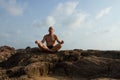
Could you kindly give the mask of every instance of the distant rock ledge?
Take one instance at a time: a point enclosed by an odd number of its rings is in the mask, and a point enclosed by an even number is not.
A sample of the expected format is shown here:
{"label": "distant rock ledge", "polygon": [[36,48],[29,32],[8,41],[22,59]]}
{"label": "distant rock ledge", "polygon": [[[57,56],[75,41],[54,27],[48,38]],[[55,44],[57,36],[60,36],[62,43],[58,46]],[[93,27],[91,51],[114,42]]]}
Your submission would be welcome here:
{"label": "distant rock ledge", "polygon": [[[1,47],[0,48],[0,80],[38,80],[34,78],[36,77],[49,76],[59,76],[70,77],[71,80],[81,80],[84,78],[84,80],[99,80],[96,78],[100,78],[103,77],[112,79],[116,80],[120,80],[120,51],[109,51],[91,50],[84,50],[80,49],[68,50],[62,50],[58,52],[53,53],[43,52],[38,48],[32,48],[28,47],[25,49],[18,49],[16,50],[15,48],[7,46],[3,46]],[[82,79],[80,79],[81,77]],[[58,78],[57,80],[59,80]],[[76,78],[78,79],[75,79]]]}

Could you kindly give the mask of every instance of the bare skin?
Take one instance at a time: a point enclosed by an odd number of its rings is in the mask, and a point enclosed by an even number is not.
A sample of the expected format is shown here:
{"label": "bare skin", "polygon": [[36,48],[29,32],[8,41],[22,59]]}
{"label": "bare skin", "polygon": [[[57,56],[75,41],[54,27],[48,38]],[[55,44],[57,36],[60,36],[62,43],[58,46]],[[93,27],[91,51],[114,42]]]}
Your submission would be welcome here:
{"label": "bare skin", "polygon": [[[42,41],[40,41],[36,40],[35,42],[38,46],[38,47],[44,51],[53,51],[51,52],[57,51],[63,46],[61,45],[65,42],[62,40],[60,41],[56,35],[55,36],[53,27],[49,27],[49,31],[48,29],[49,33],[50,34],[47,34],[44,36]],[[46,45],[44,45],[44,42],[46,42]],[[54,44],[57,42],[59,44]]]}

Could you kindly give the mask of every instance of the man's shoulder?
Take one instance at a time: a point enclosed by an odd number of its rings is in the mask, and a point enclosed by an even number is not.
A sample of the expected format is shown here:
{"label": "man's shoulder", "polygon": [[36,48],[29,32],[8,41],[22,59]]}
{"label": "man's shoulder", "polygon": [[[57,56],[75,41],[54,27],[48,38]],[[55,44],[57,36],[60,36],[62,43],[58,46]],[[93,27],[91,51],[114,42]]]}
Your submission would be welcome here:
{"label": "man's shoulder", "polygon": [[49,35],[46,35],[48,34],[44,35],[44,39]]}
{"label": "man's shoulder", "polygon": [[[43,36],[45,37],[49,37],[51,35],[47,34],[45,35]],[[56,38],[58,36],[55,34],[52,35]]]}
{"label": "man's shoulder", "polygon": [[57,39],[57,35],[55,33],[54,35],[55,39]]}
{"label": "man's shoulder", "polygon": [[55,37],[58,37],[56,36],[58,35],[54,34]]}
{"label": "man's shoulder", "polygon": [[50,36],[48,35],[50,34],[46,34],[46,35],[43,36],[45,37]]}
{"label": "man's shoulder", "polygon": [[[43,35],[45,36],[49,36],[49,34],[45,34],[47,35]],[[54,34],[52,35],[56,36],[58,35]]]}

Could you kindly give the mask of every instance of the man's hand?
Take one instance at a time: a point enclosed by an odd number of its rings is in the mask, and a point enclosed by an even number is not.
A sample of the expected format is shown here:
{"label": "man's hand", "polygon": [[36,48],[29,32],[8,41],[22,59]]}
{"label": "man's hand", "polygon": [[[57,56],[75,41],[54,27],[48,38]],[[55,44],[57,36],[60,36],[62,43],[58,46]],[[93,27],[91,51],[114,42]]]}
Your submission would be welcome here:
{"label": "man's hand", "polygon": [[36,40],[35,43],[38,44],[39,42],[40,41]]}
{"label": "man's hand", "polygon": [[64,44],[64,43],[63,39],[60,43],[60,44]]}

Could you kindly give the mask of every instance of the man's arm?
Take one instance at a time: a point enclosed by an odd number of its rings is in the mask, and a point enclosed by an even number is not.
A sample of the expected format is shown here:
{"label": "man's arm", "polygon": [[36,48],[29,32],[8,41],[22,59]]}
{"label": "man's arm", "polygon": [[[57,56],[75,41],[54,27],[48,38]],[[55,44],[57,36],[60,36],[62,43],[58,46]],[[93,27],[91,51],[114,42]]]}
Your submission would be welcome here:
{"label": "man's arm", "polygon": [[41,42],[44,43],[45,41],[45,36],[44,36]]}
{"label": "man's arm", "polygon": [[61,42],[59,39],[55,34],[56,39],[59,44],[63,44],[64,43],[63,39]]}

